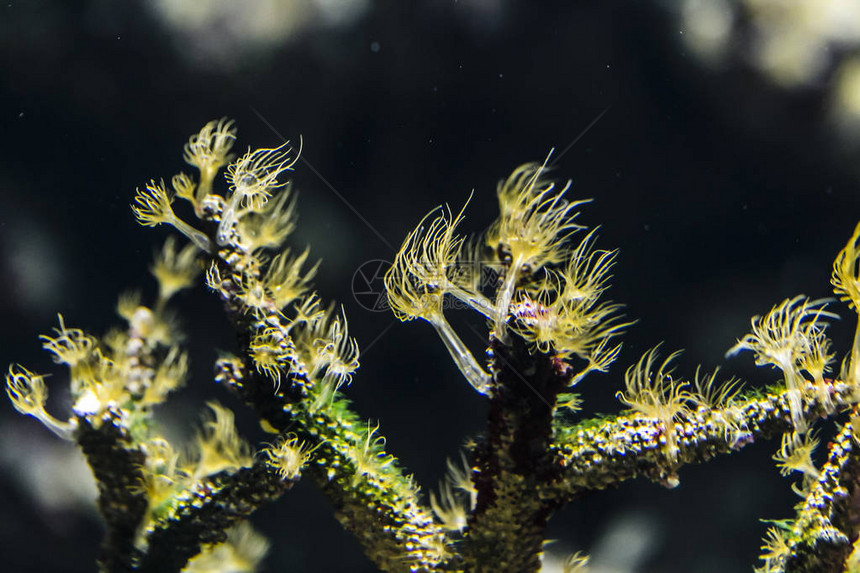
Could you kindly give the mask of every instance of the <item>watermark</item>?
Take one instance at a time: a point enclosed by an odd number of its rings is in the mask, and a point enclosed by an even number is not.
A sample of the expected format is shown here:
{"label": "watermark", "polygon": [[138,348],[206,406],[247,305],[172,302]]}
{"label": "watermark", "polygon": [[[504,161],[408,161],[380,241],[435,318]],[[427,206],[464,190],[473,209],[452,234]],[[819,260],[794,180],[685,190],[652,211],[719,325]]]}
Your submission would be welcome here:
{"label": "watermark", "polygon": [[354,299],[362,308],[372,312],[381,312],[388,311],[390,307],[388,301],[384,284],[384,278],[385,274],[391,266],[390,262],[379,259],[374,259],[361,264],[352,276],[352,291]]}

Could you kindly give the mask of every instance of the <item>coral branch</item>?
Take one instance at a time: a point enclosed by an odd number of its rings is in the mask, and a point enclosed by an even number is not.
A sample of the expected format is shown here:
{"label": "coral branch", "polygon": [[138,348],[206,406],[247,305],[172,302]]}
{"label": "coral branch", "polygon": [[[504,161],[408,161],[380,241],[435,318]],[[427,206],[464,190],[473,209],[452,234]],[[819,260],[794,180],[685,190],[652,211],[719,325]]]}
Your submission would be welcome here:
{"label": "coral branch", "polygon": [[852,411],[851,420],[845,424],[830,443],[827,461],[819,471],[819,478],[811,483],[803,501],[797,507],[797,518],[783,533],[785,547],[783,551],[765,557],[765,570],[769,572],[804,572],[856,570],[857,557],[852,555],[853,564],[846,563],[860,532],[860,453],[858,449],[858,428],[860,409],[855,406]]}
{"label": "coral branch", "polygon": [[142,573],[178,573],[190,558],[200,553],[202,544],[222,543],[227,537],[227,529],[235,525],[265,503],[275,500],[299,480],[298,473],[286,480],[269,461],[259,459],[249,468],[242,468],[234,472],[225,471],[199,483],[176,499],[174,511],[152,524],[146,534],[146,549],[139,554],[136,569]]}
{"label": "coral branch", "polygon": [[99,563],[101,572],[133,571],[132,557],[138,527],[148,507],[148,501],[145,494],[144,477],[141,470],[146,456],[142,449],[134,443],[130,435],[120,422],[120,413],[110,410],[105,416],[104,422],[96,429],[86,419],[80,418],[76,438],[93,472],[99,491],[98,506],[107,526],[107,534],[103,542]]}
{"label": "coral branch", "polygon": [[492,345],[494,378],[492,382],[487,441],[479,446],[475,454],[478,471],[475,480],[477,502],[464,535],[462,553],[467,571],[537,571],[540,567],[540,556],[547,521],[558,505],[554,500],[543,499],[534,493],[558,477],[559,468],[554,465],[550,448],[552,415],[557,396],[570,382],[571,370],[563,363],[542,355],[532,355],[525,340],[511,336],[508,345],[494,339]]}
{"label": "coral branch", "polygon": [[[677,456],[675,460],[666,455],[666,434],[662,420],[637,413],[627,413],[605,420],[587,420],[573,427],[559,427],[552,450],[563,473],[561,481],[550,486],[551,495],[568,500],[586,491],[614,486],[626,480],[641,476],[671,486],[677,485],[677,470],[683,465],[703,462],[717,455],[731,453],[759,438],[767,438],[792,429],[794,421],[793,398],[788,395],[791,390],[782,389],[764,396],[738,400],[726,408],[712,410],[704,407],[674,424],[674,432],[677,437]],[[818,400],[814,383],[808,382],[805,387],[800,415],[808,424],[828,414],[828,406]],[[855,403],[855,388],[842,382],[827,380],[826,384],[833,404],[840,409]]]}
{"label": "coral branch", "polygon": [[[335,395],[323,408],[310,410],[300,401],[291,404],[286,398],[282,390],[275,393],[260,391],[260,377],[237,360],[223,359],[219,362],[217,380],[226,384],[255,409],[267,427],[274,431],[290,430],[314,452],[306,471],[333,505],[337,519],[364,544],[366,554],[383,571],[441,570],[450,556],[448,541],[442,527],[435,523],[430,512],[419,503],[416,485],[395,465],[393,457],[381,448],[385,438],[366,429],[368,425],[351,411],[345,399]],[[307,386],[310,382],[299,370],[285,377],[285,388]]]}

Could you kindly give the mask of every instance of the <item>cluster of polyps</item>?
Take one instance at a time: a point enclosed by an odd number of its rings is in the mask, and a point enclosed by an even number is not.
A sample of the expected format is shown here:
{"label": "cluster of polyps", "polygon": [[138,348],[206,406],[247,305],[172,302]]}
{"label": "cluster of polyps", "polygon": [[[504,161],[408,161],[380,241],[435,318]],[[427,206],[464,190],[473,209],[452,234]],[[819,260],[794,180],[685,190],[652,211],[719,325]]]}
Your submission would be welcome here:
{"label": "cluster of polyps", "polygon": [[[333,308],[323,309],[311,283],[319,264],[306,268],[309,251],[295,252],[280,247],[295,226],[295,196],[282,176],[297,162],[298,152],[288,142],[276,148],[251,150],[231,163],[230,155],[236,132],[232,122],[221,120],[209,123],[185,145],[185,160],[199,170],[198,182],[183,173],[173,177],[173,193],[168,193],[164,185],[152,183],[137,194],[134,211],[143,225],[170,224],[209,254],[218,254],[225,264],[213,260],[206,276],[208,285],[227,299],[239,301],[243,311],[257,319],[250,350],[257,370],[272,379],[277,391],[283,378],[291,372],[300,371],[319,381],[319,394],[327,396],[349,380],[358,366],[358,346],[348,333],[345,317],[334,312]],[[214,239],[180,219],[173,210],[174,196],[186,200],[204,224],[215,224]],[[213,180],[221,168],[225,168],[228,191],[223,197],[213,191]],[[267,253],[276,249],[281,251],[271,259]]]}
{"label": "cluster of polyps", "polygon": [[[618,347],[608,344],[626,325],[617,320],[620,306],[600,301],[614,258],[614,252],[593,250],[593,231],[577,245],[571,245],[571,236],[583,227],[575,222],[578,207],[588,201],[568,201],[564,196],[570,184],[560,189],[545,177],[547,164],[528,163],[518,168],[498,186],[500,216],[479,239],[468,243],[455,231],[463,219],[463,210],[456,214],[444,209],[428,223],[435,210],[428,214],[407,237],[385,279],[389,302],[397,318],[404,321],[420,318],[430,323],[439,334],[460,370],[472,386],[482,394],[491,394],[492,377],[478,362],[444,317],[445,296],[455,297],[492,322],[491,336],[505,342],[513,330],[532,343],[537,351],[550,352],[564,359],[578,357],[588,361],[587,371],[604,369],[617,357]],[[479,278],[487,275],[484,270],[497,279],[492,285],[481,284]]]}

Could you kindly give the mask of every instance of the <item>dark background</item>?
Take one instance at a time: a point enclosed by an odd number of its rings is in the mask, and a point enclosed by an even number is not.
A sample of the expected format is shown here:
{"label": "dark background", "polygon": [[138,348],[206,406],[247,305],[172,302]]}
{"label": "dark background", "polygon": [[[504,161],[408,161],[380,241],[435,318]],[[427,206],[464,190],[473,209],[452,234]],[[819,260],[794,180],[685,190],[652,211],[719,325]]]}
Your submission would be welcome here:
{"label": "dark background", "polygon": [[[19,362],[36,371],[53,373],[51,409],[59,414],[68,408],[65,376],[40,349],[37,334],[49,332],[61,311],[67,323],[100,334],[119,320],[112,314],[117,296],[129,287],[155,291],[146,266],[168,230],[140,228],[128,208],[136,187],[184,169],[182,144],[207,121],[224,116],[237,119],[240,151],[303,136],[303,161],[296,166],[300,221],[290,243],[324,260],[316,283],[323,299],[340,301],[363,352],[361,369],[348,391],[359,414],[378,421],[391,449],[428,492],[444,474],[445,460],[482,429],[485,404],[462,379],[428,324],[398,324],[390,314],[368,312],[352,296],[353,275],[366,260],[389,260],[404,236],[428,210],[444,202],[459,207],[474,190],[463,231],[480,231],[495,218],[495,183],[523,161],[542,160],[554,146],[557,177],[572,179],[571,197],[592,197],[579,222],[600,227],[600,246],[620,249],[611,296],[637,320],[611,373],[582,382],[587,412],[616,411],[625,368],[660,340],[667,350],[685,348],[678,371],[691,375],[699,363],[762,385],[779,379],[774,371],[755,370],[748,354],[726,360],[723,353],[747,330],[750,317],[795,294],[827,297],[831,262],[860,218],[856,133],[834,124],[831,104],[834,70],[851,50],[834,51],[822,73],[800,86],[780,86],[747,58],[750,24],[739,15],[727,58],[716,68],[689,48],[678,13],[651,2],[527,2],[520,0],[306,3],[260,18],[254,12],[262,2],[231,3],[230,13],[194,30],[162,18],[156,7],[168,2],[85,2],[4,2],[0,16],[0,364]],[[681,485],[672,492],[645,481],[589,496],[563,510],[550,524],[551,553],[591,552],[606,571],[748,571],[756,562],[767,519],[790,518],[796,498],[769,458],[778,446],[770,442],[680,473]],[[86,502],[86,468],[34,420],[19,417],[8,404],[0,406],[0,563],[5,571],[92,571],[101,532],[98,517]],[[252,520],[273,543],[265,571],[372,571],[358,544],[338,525],[322,497],[305,482]],[[162,413],[172,436],[190,435],[201,403],[214,397],[237,410],[244,435],[264,440],[249,414],[210,379],[212,359],[234,343],[216,300],[200,286],[177,300],[192,353],[193,377]],[[855,319],[843,304],[836,307],[844,319],[831,330],[840,357],[849,349]],[[454,317],[464,339],[480,354],[484,344],[468,327],[483,328],[476,316]],[[293,35],[265,42],[266,25],[292,19]],[[625,567],[622,556],[645,546]]]}

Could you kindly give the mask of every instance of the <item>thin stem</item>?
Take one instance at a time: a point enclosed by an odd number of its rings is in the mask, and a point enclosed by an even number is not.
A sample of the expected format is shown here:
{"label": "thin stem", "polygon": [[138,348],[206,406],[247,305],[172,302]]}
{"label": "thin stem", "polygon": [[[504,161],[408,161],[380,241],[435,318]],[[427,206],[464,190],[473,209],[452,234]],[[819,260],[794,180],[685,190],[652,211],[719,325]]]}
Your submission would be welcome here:
{"label": "thin stem", "polygon": [[496,308],[488,298],[479,293],[469,291],[449,281],[445,288],[445,292],[450,294],[487,318],[495,321],[497,315]]}
{"label": "thin stem", "polygon": [[507,340],[506,326],[510,305],[512,301],[520,267],[523,265],[520,256],[512,260],[508,268],[504,281],[497,294],[495,309],[495,317],[494,336],[499,340],[503,342]]}
{"label": "thin stem", "polygon": [[204,234],[183,221],[174,215],[168,222],[178,231],[184,235],[196,245],[200,249],[207,253],[213,254],[214,250],[210,239]]}
{"label": "thin stem", "polygon": [[491,380],[491,376],[480,366],[472,353],[441,314],[429,321],[436,330],[456,364],[467,380],[480,394],[488,395]]}
{"label": "thin stem", "polygon": [[229,243],[230,232],[236,220],[236,209],[238,208],[241,196],[237,191],[234,191],[230,199],[228,206],[222,211],[221,218],[217,231],[217,235],[216,239],[219,245],[223,246]]}

